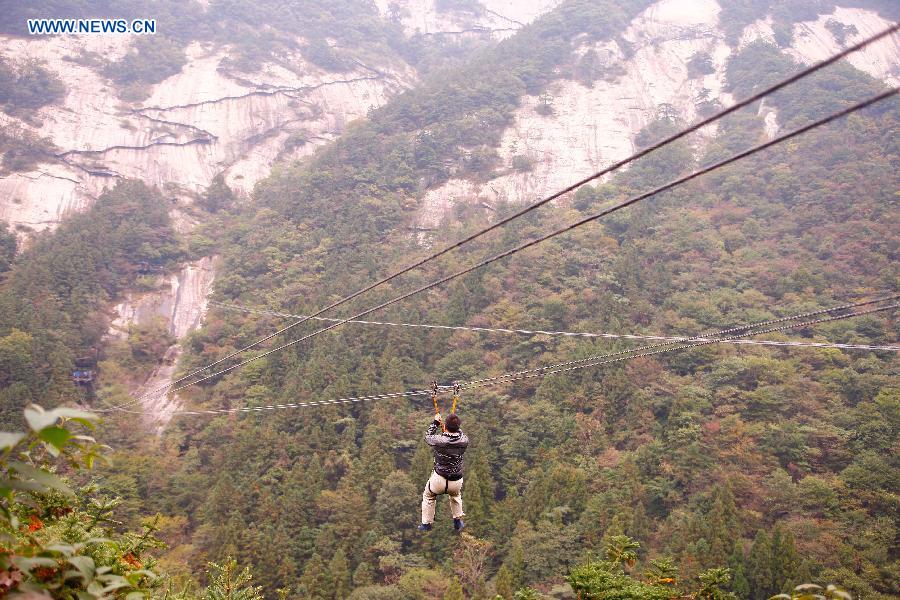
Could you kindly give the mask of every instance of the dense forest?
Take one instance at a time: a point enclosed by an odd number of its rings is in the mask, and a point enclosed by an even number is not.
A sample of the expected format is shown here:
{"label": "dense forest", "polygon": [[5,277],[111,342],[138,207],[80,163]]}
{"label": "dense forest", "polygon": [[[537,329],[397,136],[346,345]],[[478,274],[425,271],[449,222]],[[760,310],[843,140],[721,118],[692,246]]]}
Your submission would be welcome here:
{"label": "dense forest", "polygon": [[[3,422],[18,421],[23,408],[32,402],[56,404],[66,400],[82,400],[83,395],[71,386],[70,374],[75,358],[96,353],[108,328],[108,304],[124,290],[137,286],[142,270],[171,267],[184,251],[171,226],[165,202],[159,193],[139,182],[131,181],[122,183],[101,196],[87,213],[74,215],[54,232],[41,235],[9,264],[0,263],[0,404]],[[15,237],[3,227],[1,240],[6,248],[15,249]]]}
{"label": "dense forest", "polygon": [[[134,414],[109,413],[93,434],[114,451],[59,432],[95,426],[86,413],[21,413],[31,401],[50,407],[80,398],[68,378],[75,357],[102,346],[111,298],[141,285],[141,275],[202,251],[220,256],[214,299],[304,315],[518,208],[459,206],[430,237],[409,230],[425,191],[455,176],[485,181],[500,168],[497,146],[523,96],[545,94],[554,78],[586,79],[576,43],[613,38],[648,2],[571,0],[516,35],[422,81],[306,161],[279,165],[245,204],[237,203],[220,177],[199,203],[208,219],[186,239],[178,239],[160,193],[138,182],[124,182],[15,257],[15,237],[0,229],[0,399],[5,429],[28,429],[24,437],[4,438],[4,462],[32,441],[48,453],[27,458],[50,474],[53,463],[79,489],[61,500],[60,480],[7,496],[2,525],[13,553],[58,557],[61,542],[72,569],[84,571],[82,589],[94,594],[104,586],[146,596],[334,599],[423,598],[700,598],[764,600],[804,583],[835,584],[857,598],[888,599],[900,593],[898,530],[900,395],[897,359],[890,352],[712,345],[462,393],[458,412],[472,443],[465,460],[466,533],[456,536],[441,498],[434,532],[416,532],[421,492],[433,459],[421,439],[433,411],[429,398],[402,398],[247,414],[177,415],[160,438],[153,438]],[[896,190],[900,108],[895,98],[378,313],[384,320],[510,328],[693,335],[898,291]],[[346,326],[180,392],[185,408],[226,409],[394,392],[547,365],[630,347],[631,342],[544,336],[499,337],[473,332]],[[713,139],[688,138],[655,152],[603,183],[588,187],[341,308],[347,316],[765,139],[763,119],[754,106],[727,118]],[[881,83],[846,64],[839,64],[767,99],[784,129],[798,126],[885,89]],[[213,308],[202,328],[188,337],[180,371],[186,374],[286,325],[285,319]],[[129,400],[128,385],[153,368],[164,332],[141,329],[103,351],[96,409]],[[757,41],[731,56],[727,66],[727,89],[739,98],[800,68],[774,45]],[[804,328],[778,338],[850,343],[897,343],[897,327],[891,312]],[[720,20],[728,33],[772,10],[776,23],[789,24],[825,10],[827,2],[728,2]],[[303,20],[284,19],[285,30],[323,27],[361,12],[344,34],[389,43],[365,27],[371,21],[357,5],[304,3]],[[17,567],[50,589],[76,593],[60,572],[38,563]],[[267,3],[212,2],[212,8],[245,20],[266,19]],[[647,145],[686,125],[662,113],[636,140]],[[272,341],[285,342],[314,330],[311,321]],[[111,461],[86,472],[91,453],[106,454]],[[31,472],[1,463],[14,481]],[[16,575],[4,556],[0,551],[0,572]]]}

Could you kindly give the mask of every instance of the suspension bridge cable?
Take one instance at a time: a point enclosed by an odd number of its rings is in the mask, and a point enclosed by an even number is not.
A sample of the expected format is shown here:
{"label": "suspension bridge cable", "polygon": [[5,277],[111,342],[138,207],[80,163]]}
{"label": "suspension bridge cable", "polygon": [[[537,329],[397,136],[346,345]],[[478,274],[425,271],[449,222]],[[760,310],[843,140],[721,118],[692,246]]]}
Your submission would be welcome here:
{"label": "suspension bridge cable", "polygon": [[900,23],[896,23],[890,27],[798,72],[793,75],[770,86],[697,123],[580,180],[500,220],[373,283],[318,310],[308,317],[297,321],[265,337],[238,349],[215,361],[183,376],[162,387],[152,390],[141,396],[138,400],[153,396],[243,353],[305,322],[310,318],[321,315],[438,258],[491,232],[601,177],[692,133],[714,122],[812,74],[877,41],[893,34],[900,29]]}
{"label": "suspension bridge cable", "polygon": [[[743,151],[723,160],[671,181],[650,191],[646,192],[539,237],[519,245],[401,295],[291,341],[280,345],[240,362],[183,385],[170,390],[174,393],[219,376],[336,328],[352,320],[358,319],[476,270],[594,221],[655,195],[674,188],[694,179],[793,138],[895,95],[900,88],[892,88],[882,93],[799,128]],[[153,395],[154,391],[135,399],[139,400]],[[156,391],[169,389],[171,385]]]}
{"label": "suspension bridge cable", "polygon": [[[694,340],[707,342],[708,338],[652,335],[646,334],[621,334],[602,332],[582,332],[496,328],[472,326],[453,326],[433,324],[363,320],[352,320],[347,323],[366,325],[407,328],[416,328],[483,333],[515,334],[529,336],[592,338],[665,341],[674,343]],[[732,339],[725,343],[744,345],[759,345],[789,347],[830,348],[848,350],[881,351],[900,351],[900,346],[888,345],[853,344],[825,342],[791,341]],[[210,300],[211,305],[227,310],[249,314],[287,318],[305,318],[309,316],[250,307]],[[339,322],[339,318],[319,317],[310,317],[314,320],[326,322]]]}
{"label": "suspension bridge cable", "polygon": [[[724,339],[707,339],[690,344],[674,345],[665,347],[651,346],[634,349],[632,354],[622,356],[618,353],[599,355],[538,368],[507,373],[493,377],[447,385],[437,386],[441,391],[450,391],[457,385],[462,389],[471,389],[504,384],[531,378],[544,377],[555,374],[616,363],[663,353],[688,349],[728,341]],[[432,389],[417,389],[408,391],[347,397],[335,399],[244,407],[213,409],[202,409],[173,411],[172,416],[233,414],[356,403],[386,399],[424,397],[432,395]],[[796,323],[789,322],[783,325],[761,331],[746,331],[733,335],[738,336],[754,335],[810,326],[827,322],[837,321],[900,308],[900,304],[892,304],[846,314],[834,315]],[[880,300],[874,300],[791,316],[780,320],[798,319],[820,314],[826,311],[832,312],[845,310],[849,307],[859,307],[871,304]],[[770,322],[764,322],[727,329],[722,331],[733,331],[755,328]],[[121,411],[132,414],[147,414],[142,411],[126,410]]]}

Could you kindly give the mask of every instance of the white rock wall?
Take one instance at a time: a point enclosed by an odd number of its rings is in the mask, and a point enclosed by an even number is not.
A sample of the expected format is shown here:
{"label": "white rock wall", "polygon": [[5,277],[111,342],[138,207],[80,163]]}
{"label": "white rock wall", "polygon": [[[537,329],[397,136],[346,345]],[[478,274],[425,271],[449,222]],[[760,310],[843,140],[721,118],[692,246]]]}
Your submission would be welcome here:
{"label": "white rock wall", "polygon": [[[844,48],[850,46],[890,27],[892,23],[872,11],[856,8],[838,8],[831,15],[822,15],[815,21],[795,24],[791,46],[786,52],[805,64],[825,59]],[[850,64],[874,77],[892,85],[900,84],[900,36],[895,35],[890,38],[882,40],[848,56],[847,60]],[[826,26],[827,21],[836,21],[842,24],[855,27],[858,33],[847,35],[843,45],[838,42]]]}
{"label": "white rock wall", "polygon": [[[212,291],[215,275],[214,258],[209,257],[187,263],[178,273],[161,277],[156,291],[140,293],[128,293],[114,309],[117,316],[111,325],[110,336],[124,338],[132,324],[148,324],[160,318],[167,324],[171,335],[179,340],[200,325],[207,311],[209,295]],[[136,397],[169,385],[183,350],[180,341],[169,348],[158,366],[143,384],[132,392]],[[148,421],[161,427],[165,425],[179,405],[178,398],[159,393],[143,401],[143,408],[149,413]]]}
{"label": "white rock wall", "polygon": [[[407,65],[396,65],[379,73],[361,68],[358,72],[330,74],[296,58],[293,67],[303,75],[279,66],[269,65],[251,82],[230,77],[221,69],[227,51],[194,43],[188,49],[189,62],[181,72],[154,86],[152,95],[140,105],[128,105],[117,98],[115,88],[90,69],[63,59],[76,53],[84,38],[55,38],[51,41],[0,38],[5,53],[16,58],[39,58],[59,73],[69,90],[62,106],[44,107],[35,116],[40,123],[35,132],[52,140],[61,150],[61,159],[48,161],[30,173],[16,173],[0,178],[0,219],[38,231],[53,226],[66,214],[85,207],[119,176],[135,178],[173,191],[172,195],[188,200],[202,191],[216,174],[224,170],[239,192],[248,193],[256,181],[267,174],[285,139],[294,131],[304,132],[310,141],[300,152],[310,153],[315,146],[339,134],[349,121],[363,117],[370,107],[382,105],[390,95],[411,84],[415,75]],[[124,51],[122,35],[102,45],[88,37],[94,50],[108,55]]]}
{"label": "white rock wall", "polygon": [[[521,203],[535,201],[633,153],[635,135],[657,116],[661,105],[669,104],[686,123],[697,120],[696,100],[703,91],[726,106],[735,100],[724,90],[726,61],[732,53],[718,24],[719,4],[714,0],[661,0],[636,17],[622,36],[634,52],[629,57],[616,41],[594,45],[593,49],[606,64],[620,66],[625,72],[614,79],[596,81],[589,87],[568,79],[557,80],[548,90],[553,99],[553,115],[541,116],[535,109],[540,99],[528,96],[516,112],[514,124],[504,132],[499,153],[505,166],[501,174],[484,185],[455,179],[425,193],[418,224],[421,228],[434,228],[457,203],[504,200]],[[847,46],[886,28],[891,24],[870,10],[837,8],[831,15],[820,16],[816,21],[796,24],[792,48],[785,51],[806,64],[823,59],[839,50],[839,46],[825,24],[830,18],[857,28],[858,33],[847,36]],[[900,44],[897,37],[883,41],[852,57],[851,64],[892,85],[896,85],[900,67]],[[763,19],[745,28],[740,46],[759,38],[773,41],[771,19]],[[698,52],[710,55],[715,72],[694,78],[688,76],[687,62]],[[779,128],[775,109],[761,105],[767,135],[775,136]],[[532,159],[535,168],[523,173],[511,171],[512,157],[518,154]],[[714,125],[700,132],[704,137],[716,134]]]}
{"label": "white rock wall", "polygon": [[409,35],[444,36],[468,36],[484,34],[494,39],[502,39],[513,35],[516,30],[556,7],[563,0],[481,0],[481,9],[477,12],[453,11],[437,11],[435,0],[376,0],[376,4],[383,17],[399,16],[403,28]]}

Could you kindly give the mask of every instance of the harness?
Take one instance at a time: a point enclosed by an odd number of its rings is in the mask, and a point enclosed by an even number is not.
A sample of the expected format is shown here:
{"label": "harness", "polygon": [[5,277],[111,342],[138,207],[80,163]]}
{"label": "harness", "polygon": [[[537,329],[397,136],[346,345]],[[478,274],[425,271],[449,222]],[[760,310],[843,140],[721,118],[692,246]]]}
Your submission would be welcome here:
{"label": "harness", "polygon": [[426,487],[430,493],[439,495],[442,494],[449,494],[449,485],[450,481],[459,481],[460,478],[452,480],[446,477],[441,476],[445,481],[445,488],[443,492],[435,492],[431,489],[430,484],[430,477],[427,482]]}

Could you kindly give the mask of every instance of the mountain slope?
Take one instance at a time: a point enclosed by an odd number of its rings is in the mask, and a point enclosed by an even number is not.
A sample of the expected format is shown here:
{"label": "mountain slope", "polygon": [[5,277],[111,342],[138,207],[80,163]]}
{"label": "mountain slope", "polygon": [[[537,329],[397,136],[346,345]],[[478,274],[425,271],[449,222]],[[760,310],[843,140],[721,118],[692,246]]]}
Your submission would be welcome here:
{"label": "mountain slope", "polygon": [[[685,589],[703,569],[722,565],[734,569],[728,586],[742,598],[765,599],[801,580],[831,581],[865,597],[890,598],[895,557],[891,491],[896,482],[896,359],[892,354],[810,350],[736,349],[712,346],[467,393],[459,407],[473,445],[467,457],[465,502],[473,539],[455,540],[443,520],[424,538],[412,529],[431,456],[419,441],[432,407],[427,398],[176,418],[155,461],[179,465],[159,494],[140,501],[190,523],[171,555],[196,565],[202,556],[236,555],[254,567],[269,594],[287,584],[300,597],[328,597],[328,580],[350,581],[356,598],[438,593],[457,576],[470,597],[532,585],[550,594],[568,570],[623,533],[641,541],[641,565],[667,554],[675,557]],[[897,111],[894,101],[671,193],[385,311],[391,320],[515,328],[689,334],[827,307],[894,288],[897,217],[894,210]],[[491,182],[504,170],[502,141],[528,104],[579,64],[582,46],[608,43],[643,11],[632,4],[570,2],[469,63],[398,97],[305,163],[279,169],[258,186],[252,213],[237,213],[218,247],[223,264],[216,297],[305,315],[419,255],[513,209],[502,196],[485,210],[472,201],[460,202],[432,233],[417,228],[431,191],[450,181]],[[418,389],[431,381],[469,380],[624,349],[623,343],[372,329],[351,325],[186,390],[183,401],[193,408],[232,409]],[[615,178],[475,244],[467,252],[392,283],[345,310],[366,307],[689,170],[766,138],[766,118],[757,107],[724,122],[716,132],[654,154]],[[782,127],[793,127],[883,88],[883,83],[848,65],[842,65],[765,103]],[[206,326],[191,337],[182,370],[193,370],[273,331],[285,321],[214,310]],[[789,53],[769,44],[737,47],[715,72],[723,93],[745,96],[756,83],[798,70]],[[884,314],[799,330],[789,338],[896,344],[893,316]],[[680,125],[678,111],[649,115],[646,126],[626,135],[643,145]],[[133,468],[134,486],[144,488],[147,471]],[[311,325],[276,339],[283,343],[311,330]]]}
{"label": "mountain slope", "polygon": [[[640,542],[634,574],[652,570],[652,560],[671,555],[679,568],[673,594],[693,590],[697,574],[716,565],[732,569],[724,586],[741,598],[763,600],[801,581],[833,582],[862,597],[885,599],[895,595],[897,451],[897,359],[887,352],[711,346],[463,393],[459,410],[470,438],[464,496],[470,537],[454,538],[443,510],[433,533],[420,537],[413,528],[431,456],[420,440],[432,408],[427,398],[213,415],[176,415],[160,437],[149,439],[134,414],[110,415],[101,435],[122,449],[97,484],[124,499],[116,518],[134,523],[147,513],[161,512],[162,564],[172,574],[200,578],[205,561],[232,556],[252,567],[266,594],[307,598],[488,597],[531,586],[552,597],[572,597],[562,577],[624,533]],[[449,240],[458,239],[554,184],[555,170],[593,168],[681,126],[695,93],[708,85],[723,100],[798,69],[786,28],[820,19],[805,3],[727,3],[715,23],[675,3],[571,1],[471,60],[430,74],[303,161],[278,164],[245,204],[235,203],[220,180],[196,200],[204,206],[184,256],[161,243],[159,262],[218,255],[214,298],[305,315]],[[895,101],[862,113],[384,311],[391,320],[495,327],[688,335],[827,307],[896,289],[897,106]],[[349,325],[186,390],[180,399],[187,408],[228,410],[396,391],[536,367],[624,349],[627,343],[539,336],[497,338],[470,332],[375,329]],[[845,63],[722,123],[718,129],[645,158],[625,172],[474,244],[466,251],[392,283],[345,309],[366,307],[737,150],[882,89],[885,83]],[[183,339],[179,374],[211,362],[285,324],[279,319],[212,309],[203,326]],[[166,336],[149,327],[109,348],[98,405],[126,402],[128,370],[169,347]],[[796,330],[789,339],[897,344],[893,312]],[[432,197],[458,182],[470,187],[450,211]],[[594,63],[583,60],[591,48],[634,54],[629,60]],[[764,31],[766,23],[783,46],[740,42],[744,32]],[[597,118],[600,142],[571,125]],[[635,92],[620,104],[603,95],[621,85]],[[515,192],[484,198],[490,183],[509,186]],[[712,74],[704,61],[690,60],[704,48],[715,54]],[[273,341],[283,343],[312,329],[309,324]],[[584,98],[570,114],[563,92]],[[167,302],[148,302],[149,312],[169,311]],[[135,281],[141,264],[122,268]],[[140,298],[124,312],[142,312]]]}
{"label": "mountain slope", "polygon": [[[275,163],[299,159],[342,134],[348,125],[415,81],[417,71],[394,49],[371,35],[395,30],[388,21],[379,21],[376,8],[362,5],[326,6],[310,19],[310,6],[301,9],[295,19],[265,21],[280,11],[247,11],[240,6],[164,3],[148,8],[139,3],[110,10],[154,14],[159,22],[160,36],[133,39],[123,36],[20,37],[25,20],[39,7],[19,7],[0,22],[3,58],[14,68],[36,64],[64,90],[60,97],[32,111],[7,107],[0,120],[11,134],[0,143],[5,169],[0,175],[0,219],[7,222],[24,248],[33,232],[51,229],[70,215],[88,210],[99,196],[123,179],[137,179],[159,188],[169,202],[174,224],[184,236],[212,218],[200,204],[217,176],[232,190],[236,201],[246,201],[255,184]],[[179,323],[199,324],[206,310],[206,297],[215,275],[213,256],[195,256],[176,273],[165,273],[110,305],[115,314],[110,339],[126,337],[131,326],[148,327],[161,318],[177,341],[188,332]],[[176,342],[160,357],[158,366],[129,384],[136,395],[166,384],[182,349]],[[450,28],[500,18],[479,10],[460,14],[437,12],[431,22],[435,26],[452,17]],[[46,5],[45,9],[58,16],[95,16],[78,2]],[[164,424],[166,412],[176,405],[161,398],[147,404]],[[346,30],[329,42],[320,36],[339,18]],[[259,38],[245,29],[270,26],[281,32],[271,38]],[[425,39],[414,45],[439,57],[443,50]],[[355,46],[347,44],[359,31],[361,27],[370,37]],[[32,158],[14,168],[8,157],[24,153]],[[544,8],[540,3],[529,9],[534,16]],[[403,35],[393,42],[403,48]]]}

